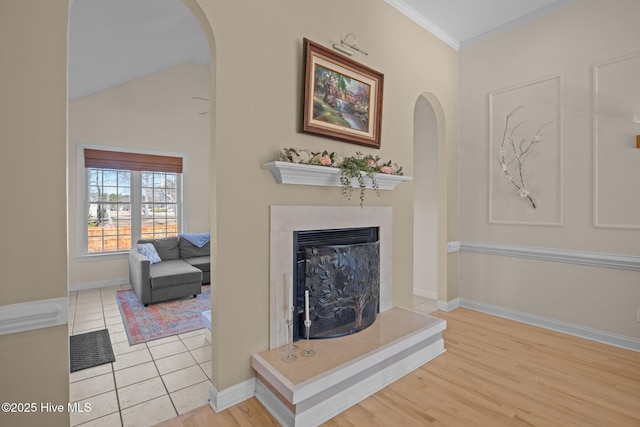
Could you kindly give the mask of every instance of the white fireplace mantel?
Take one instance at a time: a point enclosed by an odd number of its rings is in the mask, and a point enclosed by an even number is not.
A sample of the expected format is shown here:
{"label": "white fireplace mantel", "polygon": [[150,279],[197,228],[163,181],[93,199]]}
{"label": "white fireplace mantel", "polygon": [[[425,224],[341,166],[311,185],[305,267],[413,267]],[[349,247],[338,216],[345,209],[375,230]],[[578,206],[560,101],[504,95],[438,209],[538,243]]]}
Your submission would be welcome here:
{"label": "white fireplace mantel", "polygon": [[[278,161],[273,161],[263,165],[263,169],[268,169],[272,173],[278,184],[291,184],[321,186],[326,186],[341,187],[340,179],[340,169],[332,167],[312,165]],[[375,175],[375,180],[380,190],[393,190],[399,183],[412,180],[412,177],[400,175],[395,175],[380,173]],[[370,179],[362,172],[365,182],[367,188],[372,188],[372,183]],[[359,186],[356,179],[352,179],[352,187],[358,188]]]}

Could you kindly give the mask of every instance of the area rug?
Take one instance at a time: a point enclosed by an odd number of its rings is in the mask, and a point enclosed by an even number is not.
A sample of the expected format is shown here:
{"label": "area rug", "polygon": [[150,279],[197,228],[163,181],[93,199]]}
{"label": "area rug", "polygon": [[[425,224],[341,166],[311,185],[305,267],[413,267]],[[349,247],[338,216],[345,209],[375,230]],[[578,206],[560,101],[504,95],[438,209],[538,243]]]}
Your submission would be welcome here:
{"label": "area rug", "polygon": [[148,305],[148,307],[144,307],[132,289],[117,291],[116,300],[118,304],[130,345],[136,344],[204,328],[205,326],[201,318],[201,312],[211,309],[211,301],[210,286],[202,286],[202,292],[196,298],[190,297]]}
{"label": "area rug", "polygon": [[107,329],[96,331],[70,336],[70,372],[73,372],[108,363],[114,362],[115,358],[111,344],[109,334]]}

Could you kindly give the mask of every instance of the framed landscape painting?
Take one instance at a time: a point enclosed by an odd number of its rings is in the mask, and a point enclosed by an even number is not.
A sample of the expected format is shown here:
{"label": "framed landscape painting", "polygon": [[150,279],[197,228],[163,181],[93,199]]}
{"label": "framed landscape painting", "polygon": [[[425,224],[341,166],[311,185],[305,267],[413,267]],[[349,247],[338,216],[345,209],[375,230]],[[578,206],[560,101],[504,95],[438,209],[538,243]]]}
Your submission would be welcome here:
{"label": "framed landscape painting", "polygon": [[313,133],[375,148],[380,148],[383,89],[383,74],[369,68],[312,41],[304,39],[306,64],[303,115],[303,131]]}

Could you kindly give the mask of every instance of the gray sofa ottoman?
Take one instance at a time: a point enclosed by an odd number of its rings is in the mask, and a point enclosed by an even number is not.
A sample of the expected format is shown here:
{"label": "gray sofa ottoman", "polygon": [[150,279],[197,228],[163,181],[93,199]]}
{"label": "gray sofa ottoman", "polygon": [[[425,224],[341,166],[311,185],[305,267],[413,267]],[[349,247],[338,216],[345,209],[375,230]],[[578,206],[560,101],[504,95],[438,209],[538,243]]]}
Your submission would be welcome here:
{"label": "gray sofa ottoman", "polygon": [[131,286],[143,305],[148,306],[148,304],[190,296],[196,296],[201,293],[201,287],[203,283],[210,283],[210,241],[201,247],[195,245],[183,237],[171,237],[160,239],[140,239],[137,244],[151,243],[155,249],[160,259],[159,262],[154,263],[139,251],[137,245],[129,251],[129,275]]}

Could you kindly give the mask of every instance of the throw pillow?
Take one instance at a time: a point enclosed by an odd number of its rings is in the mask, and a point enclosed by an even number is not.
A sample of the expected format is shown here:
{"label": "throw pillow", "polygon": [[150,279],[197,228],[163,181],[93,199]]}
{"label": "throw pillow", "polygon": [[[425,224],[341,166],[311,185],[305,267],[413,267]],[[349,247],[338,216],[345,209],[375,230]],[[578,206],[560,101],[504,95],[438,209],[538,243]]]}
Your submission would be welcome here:
{"label": "throw pillow", "polygon": [[155,264],[161,262],[161,258],[159,256],[153,244],[151,243],[146,243],[142,244],[137,244],[138,251],[144,255],[152,263],[150,264]]}

